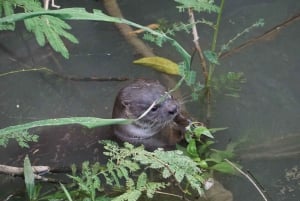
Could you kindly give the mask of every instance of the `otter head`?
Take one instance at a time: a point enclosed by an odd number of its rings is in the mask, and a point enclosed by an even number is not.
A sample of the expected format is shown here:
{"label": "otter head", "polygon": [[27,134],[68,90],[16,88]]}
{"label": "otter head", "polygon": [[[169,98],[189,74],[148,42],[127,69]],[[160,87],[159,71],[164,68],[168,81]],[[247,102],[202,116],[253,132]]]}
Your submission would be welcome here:
{"label": "otter head", "polygon": [[158,133],[167,125],[174,120],[175,116],[179,113],[179,106],[178,102],[171,97],[166,91],[166,90],[158,81],[142,80],[138,80],[120,90],[116,98],[113,110],[112,118],[125,118],[136,119],[140,117],[153,103],[155,103],[147,113],[143,117],[129,125],[114,125],[113,130],[114,134],[119,138],[124,141],[132,139],[143,139],[148,138]]}

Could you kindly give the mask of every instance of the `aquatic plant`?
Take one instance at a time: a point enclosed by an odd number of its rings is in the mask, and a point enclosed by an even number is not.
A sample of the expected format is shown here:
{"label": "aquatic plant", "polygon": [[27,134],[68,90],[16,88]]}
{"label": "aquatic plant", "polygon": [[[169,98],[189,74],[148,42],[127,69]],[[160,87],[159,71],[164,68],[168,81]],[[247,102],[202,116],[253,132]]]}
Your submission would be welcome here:
{"label": "aquatic plant", "polygon": [[[108,156],[109,158],[106,164],[95,163],[91,164],[87,161],[82,164],[81,170],[79,173],[76,166],[72,166],[72,174],[68,176],[73,182],[62,184],[57,181],[62,189],[53,191],[41,192],[39,187],[35,183],[31,165],[28,157],[24,159],[25,179],[29,200],[51,200],[68,198],[68,200],[89,200],[93,201],[101,199],[118,201],[119,200],[127,200],[134,201],[143,196],[151,198],[156,194],[160,194],[180,198],[187,196],[192,191],[196,191],[199,196],[203,196],[204,190],[203,185],[209,176],[199,168],[196,162],[178,150],[171,151],[157,150],[153,152],[146,151],[143,146],[135,147],[128,143],[124,143],[123,148],[111,141],[101,141],[105,149],[104,155]],[[163,191],[172,186],[178,190],[172,192],[167,192]],[[155,172],[155,176],[151,176],[151,172]],[[172,178],[173,182],[169,179]]]}
{"label": "aquatic plant", "polygon": [[[213,1],[180,0],[176,0],[179,4],[179,12],[188,11],[190,18],[190,22],[176,24],[165,32],[149,28],[124,19],[109,16],[98,10],[88,12],[82,8],[71,8],[56,10],[43,10],[40,4],[33,0],[0,0],[0,30],[14,30],[15,22],[24,20],[27,30],[34,33],[39,45],[43,46],[48,41],[55,51],[59,52],[68,59],[68,51],[61,40],[62,35],[72,42],[77,43],[76,37],[66,31],[71,28],[62,20],[92,20],[117,23],[125,23],[129,25],[146,31],[144,38],[162,46],[166,42],[170,43],[181,56],[182,61],[179,65],[179,72],[181,79],[171,92],[176,89],[184,82],[191,87],[193,97],[198,98],[202,90],[205,91],[208,107],[207,118],[210,119],[210,108],[212,83],[215,66],[219,64],[219,55],[216,51],[217,39],[224,0],[222,0],[220,6],[215,5]],[[56,196],[65,197],[69,200],[75,199],[92,200],[106,199],[101,194],[107,185],[113,189],[118,186],[119,193],[117,196],[108,198],[115,200],[137,200],[140,196],[145,195],[150,198],[155,194],[160,193],[160,189],[164,189],[170,184],[167,180],[159,181],[152,181],[145,171],[140,173],[141,168],[160,172],[161,178],[166,179],[172,177],[180,190],[180,195],[170,195],[178,197],[183,197],[190,192],[190,188],[196,191],[199,195],[203,194],[203,185],[209,176],[207,169],[228,172],[228,166],[224,169],[224,158],[229,157],[230,150],[226,152],[214,151],[213,155],[210,151],[211,140],[203,142],[201,136],[211,137],[209,130],[202,126],[196,126],[187,131],[186,138],[188,146],[180,151],[171,151],[157,150],[153,152],[148,152],[142,147],[134,147],[126,142],[123,148],[112,142],[103,142],[107,150],[106,154],[109,158],[108,164],[103,165],[97,164],[91,165],[87,162],[82,165],[82,171],[80,176],[74,174],[69,176],[73,181],[73,185],[60,185],[62,190],[60,193],[54,193],[52,199]],[[83,119],[69,118],[54,121],[46,120],[7,128],[0,130],[0,145],[6,145],[9,139],[15,138],[21,146],[28,146],[28,141],[36,141],[37,137],[28,133],[28,129],[36,126],[55,125],[74,123],[82,123]],[[177,31],[193,31],[195,46],[200,58],[205,80],[203,84],[198,81],[196,71],[191,69],[192,56],[172,37]],[[198,42],[196,26],[197,23],[202,23],[214,28],[214,35],[210,51],[202,51]],[[193,11],[200,12],[209,12],[217,13],[217,23],[206,20],[194,20]],[[31,200],[35,199],[33,187],[34,183],[28,180],[28,194]],[[14,13],[15,6],[23,8],[25,13]],[[238,79],[242,76],[231,75],[230,80]],[[185,186],[181,185],[183,181],[189,184]],[[94,119],[86,119],[89,124]],[[117,123],[109,120],[108,124]],[[231,42],[224,47],[228,48]],[[30,171],[28,175],[32,178]],[[30,166],[27,160],[26,165]]]}
{"label": "aquatic plant", "polygon": [[[68,39],[71,43],[79,43],[75,36],[68,32],[71,28],[66,22],[58,17],[54,16],[46,15],[41,15],[34,17],[25,17],[23,18],[26,29],[30,32],[34,33],[35,37],[37,41],[40,46],[45,46],[46,42],[49,42],[50,46],[56,51],[62,54],[65,58],[69,58],[69,53],[64,43],[62,38]],[[6,17],[10,18],[18,8],[22,8],[24,13],[28,13],[44,11],[44,9],[41,5],[40,1],[30,0],[0,0],[0,17],[8,16]],[[0,23],[0,30],[15,30],[15,21],[13,20],[9,22]]]}

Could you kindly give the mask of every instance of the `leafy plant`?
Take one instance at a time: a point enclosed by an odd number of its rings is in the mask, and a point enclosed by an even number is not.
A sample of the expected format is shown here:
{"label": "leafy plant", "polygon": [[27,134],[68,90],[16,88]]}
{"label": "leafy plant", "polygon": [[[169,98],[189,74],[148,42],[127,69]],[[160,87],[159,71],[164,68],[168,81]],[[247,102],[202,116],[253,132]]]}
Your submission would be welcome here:
{"label": "leafy plant", "polygon": [[[104,154],[109,157],[107,163],[103,165],[98,163],[92,164],[85,162],[82,165],[80,174],[73,165],[73,174],[68,176],[74,181],[72,183],[63,185],[62,192],[57,192],[50,194],[41,196],[39,200],[62,199],[67,196],[69,200],[89,200],[93,201],[100,200],[108,200],[119,201],[124,200],[133,201],[137,200],[143,196],[145,196],[151,199],[156,194],[165,194],[164,190],[172,184],[180,190],[176,192],[168,192],[168,196],[181,197],[190,192],[190,190],[195,190],[199,195],[203,195],[203,184],[206,178],[204,176],[205,174],[191,158],[185,155],[181,151],[177,150],[171,151],[157,150],[153,152],[146,151],[143,146],[135,147],[128,143],[124,143],[124,147],[121,147],[113,141],[102,141],[105,150]],[[149,176],[151,171],[155,171],[155,176]],[[174,181],[173,183],[169,182],[171,177]]]}
{"label": "leafy plant", "polygon": [[[234,97],[239,97],[238,93],[240,90],[240,84],[245,82],[245,80],[242,73],[236,72],[229,72],[226,74],[218,77],[214,75],[216,66],[221,65],[220,59],[223,53],[230,50],[232,44],[243,35],[249,32],[254,28],[260,27],[264,24],[262,19],[259,20],[252,25],[246,28],[231,39],[226,43],[221,46],[220,50],[217,50],[217,42],[220,24],[225,0],[221,0],[220,5],[216,5],[214,1],[210,0],[173,0],[179,4],[178,6],[179,12],[187,12],[189,16],[189,22],[176,22],[169,28],[163,27],[157,31],[159,31],[167,36],[169,35],[174,37],[176,32],[181,31],[192,33],[195,46],[195,50],[192,57],[188,57],[193,59],[194,55],[198,55],[200,59],[200,68],[202,72],[202,79],[197,75],[196,70],[192,70],[189,65],[193,62],[186,62],[187,56],[183,62],[179,64],[179,70],[180,74],[184,79],[187,85],[191,87],[192,92],[191,96],[193,100],[203,99],[206,104],[206,118],[209,122],[211,115],[211,109],[213,93],[222,93]],[[198,23],[206,25],[213,30],[211,44],[211,48],[207,50],[201,49],[197,28]],[[144,39],[156,43],[156,45],[161,46],[166,40],[150,32],[144,34]],[[200,13],[217,14],[216,23],[203,18],[200,20],[195,19],[194,12]],[[165,26],[168,23],[162,21]],[[203,80],[201,84],[200,80]]]}
{"label": "leafy plant", "polygon": [[[54,16],[45,15],[39,16],[24,19],[25,26],[28,31],[34,33],[37,41],[40,46],[44,46],[47,40],[51,47],[56,51],[62,54],[65,58],[69,58],[69,53],[63,42],[63,38],[67,39],[73,43],[78,43],[77,38],[66,30],[71,30],[71,26],[61,19]],[[44,10],[41,5],[40,1],[32,0],[0,0],[0,17],[6,16],[9,17],[14,14],[18,7],[19,8],[23,9],[24,13],[38,12]],[[11,21],[13,22],[0,23],[0,30],[15,30],[15,22]]]}
{"label": "leafy plant", "polygon": [[[185,136],[188,146],[182,149],[184,152],[178,150],[172,151],[157,150],[153,152],[148,152],[142,147],[135,147],[127,143],[121,148],[115,143],[108,141],[103,142],[106,151],[104,154],[110,158],[104,166],[97,163],[92,165],[87,162],[82,165],[81,175],[74,174],[69,176],[73,181],[72,185],[61,185],[62,192],[58,192],[50,196],[52,200],[65,197],[69,200],[101,200],[105,199],[120,200],[136,200],[145,195],[151,199],[155,193],[159,193],[171,184],[167,179],[173,178],[182,195],[173,194],[173,196],[181,197],[192,190],[196,191],[199,195],[203,195],[203,184],[209,176],[208,171],[213,170],[224,172],[232,172],[228,164],[223,160],[232,156],[232,145],[227,150],[223,151],[212,149],[212,129],[208,129],[200,125],[191,124]],[[191,17],[189,23],[176,23],[169,29],[156,31],[127,20],[113,17],[106,15],[97,9],[91,13],[81,8],[71,8],[47,11],[43,10],[39,2],[32,0],[0,0],[0,30],[14,30],[16,21],[24,20],[27,30],[34,33],[39,45],[44,46],[47,40],[53,48],[67,58],[68,53],[61,38],[63,36],[72,42],[77,43],[76,38],[66,31],[71,27],[62,20],[93,20],[118,23],[124,23],[146,31],[144,38],[155,43],[160,46],[166,42],[170,43],[181,56],[183,61],[178,64],[180,80],[172,91],[178,88],[184,81],[192,90],[192,97],[197,99],[203,90],[207,101],[207,118],[210,118],[210,105],[212,93],[212,89],[219,89],[213,85],[219,83],[229,86],[228,81],[243,81],[241,74],[228,73],[225,78],[214,79],[214,73],[216,65],[220,65],[220,55],[229,48],[232,43],[239,37],[250,30],[243,31],[223,46],[219,52],[216,49],[217,39],[224,1],[218,7],[212,0],[174,0],[179,4],[178,8],[180,12],[187,11],[192,17],[194,12],[217,13],[217,21],[214,23],[208,20],[196,20]],[[133,120],[118,119],[114,120],[107,120],[92,118],[74,118],[69,118],[44,120],[6,128],[0,130],[0,145],[5,146],[10,138],[14,138],[18,141],[20,146],[27,147],[29,141],[37,141],[37,136],[28,133],[28,129],[38,126],[59,125],[78,123],[84,126],[90,127],[120,123],[129,123]],[[201,61],[201,66],[204,82],[200,83],[196,71],[191,69],[192,57],[176,40],[170,37],[179,31],[191,31],[194,36],[195,46]],[[213,37],[210,49],[203,51],[198,42],[196,26],[199,22],[214,28]],[[159,172],[160,178],[150,178],[142,169]],[[108,197],[102,193],[108,188],[118,195]],[[33,199],[32,187],[33,182],[28,182],[29,197]],[[15,13],[15,7],[23,8],[25,13]],[[28,170],[27,179],[32,174]],[[229,87],[229,89],[237,90],[237,88]],[[204,141],[203,136],[209,139]]]}
{"label": "leafy plant", "polygon": [[187,131],[185,135],[185,138],[188,144],[186,148],[178,147],[183,150],[197,163],[199,167],[209,170],[215,170],[220,172],[232,174],[236,174],[235,170],[230,164],[225,161],[225,159],[229,159],[233,157],[234,149],[236,145],[235,143],[229,144],[225,150],[223,151],[211,148],[212,145],[214,144],[212,132],[216,132],[217,131],[226,129],[227,128],[209,129],[196,122],[187,127]]}
{"label": "leafy plant", "polygon": [[218,13],[220,10],[220,8],[214,4],[214,1],[210,0],[173,0],[181,5],[177,6],[180,12],[182,12],[188,9],[192,8],[198,12],[207,12],[209,13],[214,12]]}

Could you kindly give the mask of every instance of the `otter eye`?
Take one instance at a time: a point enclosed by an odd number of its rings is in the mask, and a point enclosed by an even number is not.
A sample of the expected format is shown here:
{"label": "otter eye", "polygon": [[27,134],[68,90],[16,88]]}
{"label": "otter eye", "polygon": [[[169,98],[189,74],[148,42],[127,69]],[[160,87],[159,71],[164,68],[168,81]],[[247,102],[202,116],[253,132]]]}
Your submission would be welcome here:
{"label": "otter eye", "polygon": [[153,112],[157,111],[159,107],[160,106],[156,105],[152,107],[151,110]]}

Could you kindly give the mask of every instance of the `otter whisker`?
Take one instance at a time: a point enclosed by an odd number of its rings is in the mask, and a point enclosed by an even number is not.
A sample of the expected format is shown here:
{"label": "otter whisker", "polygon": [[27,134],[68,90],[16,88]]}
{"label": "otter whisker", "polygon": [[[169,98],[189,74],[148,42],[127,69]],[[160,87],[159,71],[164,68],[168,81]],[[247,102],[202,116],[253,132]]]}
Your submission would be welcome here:
{"label": "otter whisker", "polygon": [[181,98],[182,99],[177,99],[178,103],[181,105],[185,104],[186,103],[194,101],[193,100],[192,96],[190,95],[188,95]]}

